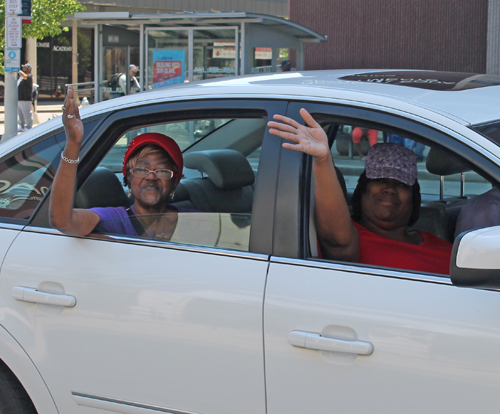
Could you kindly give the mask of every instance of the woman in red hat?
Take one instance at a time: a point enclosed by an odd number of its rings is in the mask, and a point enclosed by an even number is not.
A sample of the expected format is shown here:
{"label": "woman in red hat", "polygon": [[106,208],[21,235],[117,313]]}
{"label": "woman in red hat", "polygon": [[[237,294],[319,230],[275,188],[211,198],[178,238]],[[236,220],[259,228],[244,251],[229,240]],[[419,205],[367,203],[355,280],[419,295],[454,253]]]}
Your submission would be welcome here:
{"label": "woman in red hat", "polygon": [[112,207],[85,209],[73,208],[77,166],[79,161],[79,154],[83,137],[83,125],[80,119],[78,108],[73,98],[73,89],[69,87],[64,106],[63,119],[66,136],[66,144],[61,156],[62,160],[54,179],[49,212],[52,226],[66,234],[84,236],[94,231],[108,233],[136,235],[160,239],[169,240],[177,224],[177,209],[168,203],[169,198],[173,198],[173,193],[181,178],[183,166],[182,153],[174,140],[162,134],[156,133],[147,133],[138,136],[131,141],[124,156],[123,168],[124,182],[129,188],[129,194],[134,195],[134,203],[130,208],[120,207]]}

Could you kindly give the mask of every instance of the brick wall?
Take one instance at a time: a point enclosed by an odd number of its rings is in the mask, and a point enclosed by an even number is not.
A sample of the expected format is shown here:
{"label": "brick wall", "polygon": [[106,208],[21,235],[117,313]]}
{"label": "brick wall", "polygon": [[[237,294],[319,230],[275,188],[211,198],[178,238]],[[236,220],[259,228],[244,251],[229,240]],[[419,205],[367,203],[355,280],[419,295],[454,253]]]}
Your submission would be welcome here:
{"label": "brick wall", "polygon": [[488,0],[289,0],[290,14],[291,20],[304,25],[328,37],[326,42],[319,44],[305,44],[305,69],[360,68],[388,68],[441,70],[485,73],[486,67],[486,55]]}

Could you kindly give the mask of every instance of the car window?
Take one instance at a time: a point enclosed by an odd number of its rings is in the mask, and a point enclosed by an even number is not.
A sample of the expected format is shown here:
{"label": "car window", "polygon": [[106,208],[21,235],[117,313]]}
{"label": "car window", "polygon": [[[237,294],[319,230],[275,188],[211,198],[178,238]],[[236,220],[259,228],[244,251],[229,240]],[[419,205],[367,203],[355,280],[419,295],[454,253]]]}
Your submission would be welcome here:
{"label": "car window", "polygon": [[[368,137],[370,128],[362,127],[355,125],[340,125],[336,134],[331,150],[335,164],[343,173],[347,188],[348,194],[352,194],[357,183],[358,178],[364,168],[364,158],[371,146]],[[431,200],[439,198],[441,190],[441,176],[428,171],[426,160],[430,150],[430,146],[418,141],[380,129],[376,130],[376,142],[393,142],[404,146],[414,151],[417,156],[418,178],[424,200]],[[443,196],[447,197],[460,196],[472,196],[483,193],[491,188],[491,184],[476,172],[468,170],[464,172],[463,179],[461,173],[446,175],[444,179]],[[359,145],[356,141],[356,132],[361,135]],[[332,125],[328,125],[324,127],[327,131]]]}
{"label": "car window", "polygon": [[[365,166],[365,159],[368,152],[374,144],[388,142],[400,145],[414,152],[417,158],[418,180],[420,187],[421,200],[418,220],[412,223],[409,230],[419,230],[421,234],[429,233],[449,243],[454,243],[457,220],[461,210],[471,199],[491,189],[491,184],[478,171],[474,171],[451,150],[444,150],[438,142],[434,143],[411,132],[397,131],[390,127],[382,128],[380,124],[371,126],[364,121],[342,124],[329,122],[323,119],[321,123],[329,138],[333,160],[345,183],[346,197],[352,215],[353,214],[352,195]],[[312,257],[321,257],[315,231],[310,233],[310,253]],[[310,218],[309,223],[315,227],[314,220]]]}
{"label": "car window", "polygon": [[0,217],[16,219],[29,219],[52,183],[60,158],[62,147],[60,136],[55,135],[21,151],[0,163]]}
{"label": "car window", "polygon": [[[128,203],[133,204],[133,198],[129,198],[128,189],[123,184],[122,162],[128,144],[134,137],[147,132],[159,132],[169,136],[176,141],[183,152],[184,164],[183,177],[175,190],[174,197],[170,204],[179,211],[170,214],[175,225],[168,231],[156,231],[150,226],[143,226],[143,216],[134,224],[135,218],[131,221],[129,213],[117,219],[103,220],[96,229],[96,234],[112,236],[129,235],[164,241],[246,251],[249,250],[254,185],[259,165],[261,146],[265,130],[266,121],[264,117],[238,119],[232,118],[206,119],[179,121],[157,125],[142,126],[129,130],[120,137],[99,164],[99,173],[107,175],[115,184],[111,187],[122,193],[117,197],[111,196],[112,191],[108,191],[104,200],[93,200],[92,187],[86,183],[77,194],[77,204],[82,201],[81,207],[88,208],[108,206],[107,202],[114,198],[128,198]],[[161,217],[147,217],[147,223],[161,222]],[[105,185],[102,176],[99,182],[101,186]],[[104,169],[113,174],[103,173]]]}

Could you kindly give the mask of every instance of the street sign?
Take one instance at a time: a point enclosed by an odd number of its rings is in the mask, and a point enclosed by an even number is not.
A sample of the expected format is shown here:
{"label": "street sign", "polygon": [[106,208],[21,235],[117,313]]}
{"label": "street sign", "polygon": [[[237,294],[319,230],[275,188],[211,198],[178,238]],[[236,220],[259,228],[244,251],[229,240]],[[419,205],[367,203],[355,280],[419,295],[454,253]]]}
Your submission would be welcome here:
{"label": "street sign", "polygon": [[22,26],[21,17],[7,17],[6,22],[7,26],[6,31],[7,36],[6,41],[6,48],[22,48],[22,40],[21,36],[22,32]]}
{"label": "street sign", "polygon": [[31,19],[32,21],[31,14],[31,0],[21,0],[22,2],[22,12],[20,13],[22,17],[22,24],[31,24]]}
{"label": "street sign", "polygon": [[6,49],[5,51],[4,62],[4,67],[6,72],[19,72],[20,68],[21,58],[21,49]]}
{"label": "street sign", "polygon": [[22,0],[6,0],[5,7],[6,7],[5,12],[8,16],[8,14],[12,14],[16,15],[21,14],[22,10]]}

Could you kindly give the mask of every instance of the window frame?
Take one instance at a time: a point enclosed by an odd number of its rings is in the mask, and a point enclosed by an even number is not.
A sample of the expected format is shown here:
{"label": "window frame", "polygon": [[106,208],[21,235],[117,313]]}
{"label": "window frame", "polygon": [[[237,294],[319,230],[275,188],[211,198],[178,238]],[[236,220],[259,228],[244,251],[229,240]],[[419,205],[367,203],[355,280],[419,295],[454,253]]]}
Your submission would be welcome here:
{"label": "window frame", "polygon": [[[280,213],[275,222],[274,255],[301,261],[308,266],[316,266],[323,267],[327,264],[334,267],[378,274],[393,274],[408,273],[409,271],[390,268],[381,268],[360,264],[326,260],[310,257],[310,224],[312,212],[311,192],[312,158],[299,152],[283,151],[280,162],[277,209]],[[478,146],[467,137],[411,114],[404,116],[394,113],[382,107],[367,107],[333,103],[322,103],[303,101],[294,101],[289,104],[286,116],[301,121],[299,110],[304,107],[316,118],[323,115],[340,124],[355,124],[402,134],[409,138],[418,137],[421,142],[427,142],[453,153],[472,169],[489,181],[500,185],[500,166],[473,148]],[[288,224],[291,222],[300,224],[295,228]],[[436,278],[429,274],[430,279]]]}
{"label": "window frame", "polygon": [[[80,162],[77,173],[77,191],[100,162],[104,156],[123,134],[132,128],[147,124],[204,119],[208,118],[207,114],[222,118],[233,116],[252,118],[252,111],[266,112],[269,121],[275,113],[285,113],[287,101],[276,99],[248,99],[228,98],[226,99],[209,99],[187,100],[149,104],[110,112],[92,135],[86,141],[80,153]],[[252,225],[250,231],[250,240],[249,251],[230,251],[235,255],[242,255],[254,253],[272,254],[274,209],[276,186],[276,179],[279,163],[279,154],[281,147],[279,140],[269,134],[267,127],[263,137],[261,157],[259,164],[259,173],[256,180],[252,213]],[[50,194],[50,189],[29,226],[45,232],[53,232],[48,221],[48,209]],[[185,248],[177,243],[146,240],[148,245],[167,244],[179,249]],[[137,242],[130,238],[113,236],[113,240],[131,243]],[[206,246],[185,245],[186,249],[207,251]],[[221,252],[225,249],[216,249]]]}

